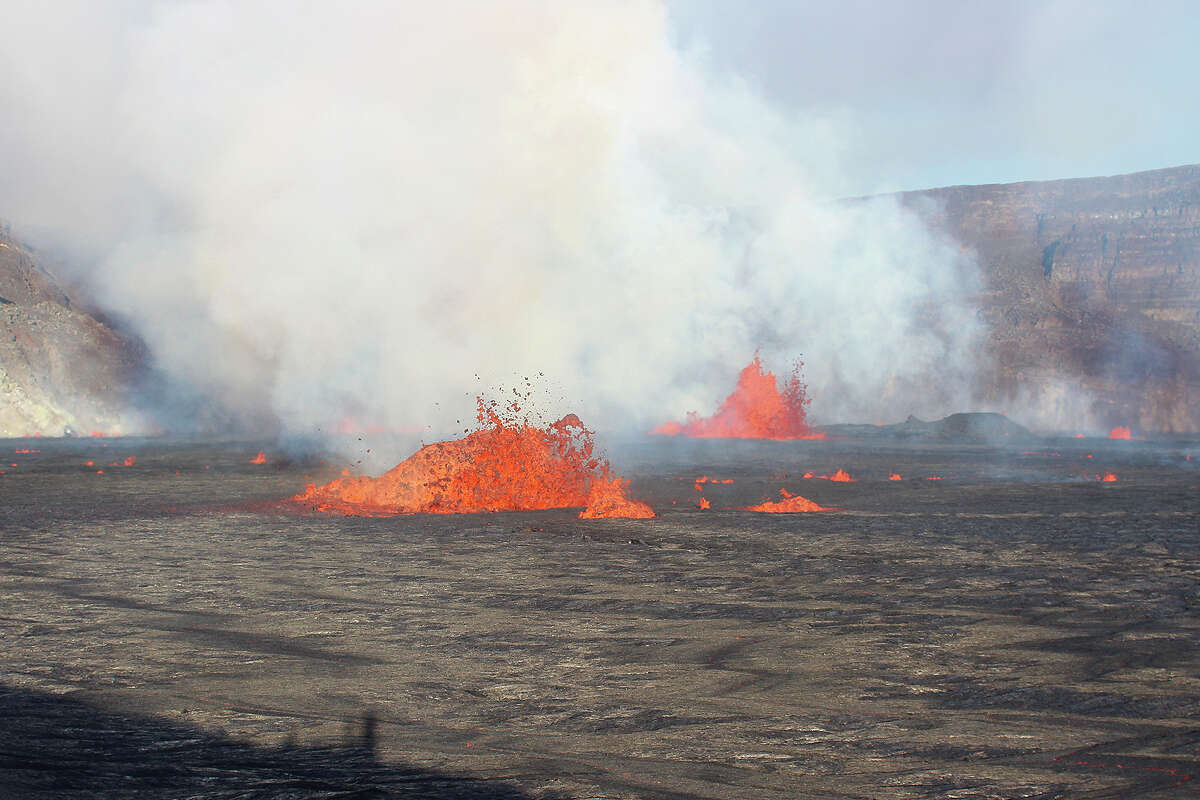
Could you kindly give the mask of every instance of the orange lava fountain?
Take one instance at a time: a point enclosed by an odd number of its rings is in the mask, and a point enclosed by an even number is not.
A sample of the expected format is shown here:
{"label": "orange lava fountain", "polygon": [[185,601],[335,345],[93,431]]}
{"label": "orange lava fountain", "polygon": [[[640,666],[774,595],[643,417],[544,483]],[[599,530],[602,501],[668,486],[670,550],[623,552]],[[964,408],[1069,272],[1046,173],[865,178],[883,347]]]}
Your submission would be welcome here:
{"label": "orange lava fountain", "polygon": [[606,478],[601,477],[594,480],[588,493],[585,510],[579,514],[580,518],[630,518],[643,519],[656,517],[654,511],[646,504],[629,499],[624,495],[629,481],[618,477]]}
{"label": "orange lava fountain", "polygon": [[757,505],[747,506],[743,510],[765,513],[798,513],[824,511],[833,509],[820,506],[812,501],[798,495],[790,495],[785,492],[781,492],[785,499],[778,501],[766,501]]}
{"label": "orange lava fountain", "polygon": [[415,513],[470,513],[586,507],[580,517],[654,517],[654,512],[647,505],[625,498],[626,481],[611,474],[609,463],[593,455],[592,434],[573,413],[542,430],[522,421],[505,420],[498,414],[496,402],[485,404],[481,397],[478,402],[479,429],[462,439],[428,444],[380,477],[342,477],[320,487],[310,484],[289,502],[316,510],[359,516],[386,516]]}
{"label": "orange lava fountain", "polygon": [[779,440],[810,439],[825,439],[824,435],[813,430],[806,422],[806,407],[810,401],[806,394],[806,387],[799,377],[800,363],[780,393],[774,373],[764,370],[757,353],[752,362],[740,371],[736,387],[712,417],[702,418],[695,412],[689,412],[685,422],[668,422],[652,430],[652,434],[706,438],[749,438]]}
{"label": "orange lava fountain", "polygon": [[902,476],[897,473],[890,473],[888,479],[890,481],[902,481]]}
{"label": "orange lava fountain", "polygon": [[1132,438],[1131,428],[1126,426],[1115,426],[1109,434],[1109,439],[1123,439],[1128,440]]}
{"label": "orange lava fountain", "polygon": [[829,480],[835,482],[855,482],[857,479],[852,478],[844,469],[839,468],[834,474],[828,477]]}
{"label": "orange lava fountain", "polygon": [[1098,478],[1103,482],[1117,482],[1117,477],[1114,473],[1110,472],[1106,472],[1103,476]]}
{"label": "orange lava fountain", "polygon": [[249,461],[250,464],[259,465],[267,463],[268,459],[264,451],[259,451],[256,456]]}

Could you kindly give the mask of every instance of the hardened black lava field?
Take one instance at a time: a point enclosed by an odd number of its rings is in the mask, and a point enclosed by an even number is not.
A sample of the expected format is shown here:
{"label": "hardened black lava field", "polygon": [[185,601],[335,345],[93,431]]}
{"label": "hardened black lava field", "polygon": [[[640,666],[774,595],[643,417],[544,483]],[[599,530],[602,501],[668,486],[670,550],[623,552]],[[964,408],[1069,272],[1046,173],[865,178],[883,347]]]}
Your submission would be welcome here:
{"label": "hardened black lava field", "polygon": [[[5,440],[0,479],[0,785],[2,798],[958,798],[1186,798],[1200,795],[1200,449],[1195,440],[1060,439],[1019,446],[837,442],[656,441],[617,445],[613,463],[660,516],[650,520],[580,520],[577,511],[363,518],[294,513],[274,503],[340,471],[338,464],[250,460],[263,445],[133,439]],[[779,497],[782,489],[838,510],[770,516],[736,508]],[[825,480],[841,468],[857,481]]]}

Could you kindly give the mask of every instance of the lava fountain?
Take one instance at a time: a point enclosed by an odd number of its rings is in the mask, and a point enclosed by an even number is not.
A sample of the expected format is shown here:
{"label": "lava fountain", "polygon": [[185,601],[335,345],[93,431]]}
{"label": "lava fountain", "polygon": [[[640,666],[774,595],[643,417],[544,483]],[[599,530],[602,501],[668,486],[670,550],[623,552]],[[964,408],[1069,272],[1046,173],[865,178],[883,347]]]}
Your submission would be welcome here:
{"label": "lava fountain", "polygon": [[825,439],[824,434],[814,431],[806,422],[806,406],[811,402],[806,394],[807,388],[800,378],[801,363],[797,363],[792,375],[780,391],[774,374],[764,369],[757,353],[752,362],[741,370],[734,390],[711,417],[702,418],[695,412],[689,412],[685,422],[667,422],[652,430],[651,434],[700,438],[746,438],[780,440],[811,439]]}
{"label": "lava fountain", "polygon": [[[481,397],[478,401],[479,428],[462,439],[428,444],[380,477],[343,477],[321,486],[311,484],[288,502],[314,510],[360,516],[386,516],[417,513],[451,514],[584,507],[582,518],[607,517],[649,518],[655,516],[649,506],[625,497],[626,481],[612,474],[609,463],[595,455],[592,434],[573,413],[543,429],[501,415],[497,402],[485,403]],[[515,403],[506,410],[516,413],[519,409]]]}
{"label": "lava fountain", "polygon": [[802,513],[834,510],[820,505],[799,495],[794,495],[781,489],[782,500],[776,501],[765,501],[759,504],[745,507],[741,510],[753,511],[763,513]]}

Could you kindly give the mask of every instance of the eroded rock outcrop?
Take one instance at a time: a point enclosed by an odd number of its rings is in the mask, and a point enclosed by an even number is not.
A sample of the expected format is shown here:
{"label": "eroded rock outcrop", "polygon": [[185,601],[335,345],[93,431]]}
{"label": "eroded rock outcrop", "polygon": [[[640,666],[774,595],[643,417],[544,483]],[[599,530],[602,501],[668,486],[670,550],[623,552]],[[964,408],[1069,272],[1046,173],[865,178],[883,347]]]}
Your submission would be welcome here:
{"label": "eroded rock outcrop", "polygon": [[141,427],[127,409],[129,389],[142,360],[139,346],[75,302],[64,287],[39,265],[34,253],[15,239],[5,227],[0,227],[0,436],[86,434],[91,432],[130,433]]}
{"label": "eroded rock outcrop", "polygon": [[981,353],[981,363],[988,363],[978,387],[981,404],[1010,411],[1043,427],[1128,425],[1145,432],[1200,431],[1200,164],[1112,177],[934,189],[901,194],[902,202],[977,254],[983,277],[978,312],[988,331],[988,353]]}

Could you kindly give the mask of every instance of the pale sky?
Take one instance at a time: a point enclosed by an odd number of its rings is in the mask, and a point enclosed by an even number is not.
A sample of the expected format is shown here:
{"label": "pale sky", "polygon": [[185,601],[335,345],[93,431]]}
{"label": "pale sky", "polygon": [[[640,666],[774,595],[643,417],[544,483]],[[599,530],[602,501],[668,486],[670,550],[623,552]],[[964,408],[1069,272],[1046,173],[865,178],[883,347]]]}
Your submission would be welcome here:
{"label": "pale sky", "polygon": [[844,174],[847,193],[1115,174],[1200,162],[1200,2],[1047,0],[891,0],[754,0],[669,0],[675,34],[684,47],[703,47],[714,70],[736,72],[771,98],[801,112],[834,117],[845,132]]}

